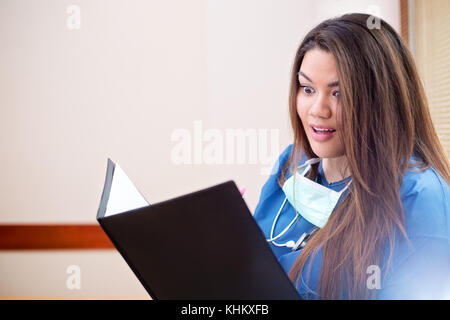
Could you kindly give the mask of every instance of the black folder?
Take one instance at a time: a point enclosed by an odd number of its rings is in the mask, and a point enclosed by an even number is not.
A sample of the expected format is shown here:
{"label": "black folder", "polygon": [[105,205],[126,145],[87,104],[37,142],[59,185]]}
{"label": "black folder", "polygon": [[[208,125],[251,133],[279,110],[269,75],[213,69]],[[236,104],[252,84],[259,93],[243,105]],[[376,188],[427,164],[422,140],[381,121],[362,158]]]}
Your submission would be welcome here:
{"label": "black folder", "polygon": [[294,300],[301,299],[297,291],[278,262],[259,227],[254,219],[236,185],[232,180],[172,199],[116,214],[105,216],[111,191],[116,165],[108,158],[106,179],[97,216],[97,220],[107,235],[149,294],[154,299],[181,299],[185,300],[196,299]]}

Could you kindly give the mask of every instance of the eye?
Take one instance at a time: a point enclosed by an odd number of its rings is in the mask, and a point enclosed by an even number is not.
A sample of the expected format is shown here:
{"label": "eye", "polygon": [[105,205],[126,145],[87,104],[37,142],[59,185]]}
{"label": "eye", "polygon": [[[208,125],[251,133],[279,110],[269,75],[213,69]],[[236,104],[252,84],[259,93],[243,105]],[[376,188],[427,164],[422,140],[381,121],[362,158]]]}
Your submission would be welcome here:
{"label": "eye", "polygon": [[300,85],[301,90],[306,94],[309,95],[313,93],[314,93],[314,89],[310,87],[302,85]]}
{"label": "eye", "polygon": [[335,97],[339,97],[340,95],[340,91],[337,90],[333,92],[333,94]]}

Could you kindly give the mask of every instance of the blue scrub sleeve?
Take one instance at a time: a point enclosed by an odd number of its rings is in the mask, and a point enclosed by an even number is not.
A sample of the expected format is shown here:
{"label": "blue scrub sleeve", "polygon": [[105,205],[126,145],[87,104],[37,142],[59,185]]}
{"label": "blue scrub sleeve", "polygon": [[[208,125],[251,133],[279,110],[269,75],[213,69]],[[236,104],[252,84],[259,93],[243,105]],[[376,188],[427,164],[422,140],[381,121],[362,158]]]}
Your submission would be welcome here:
{"label": "blue scrub sleeve", "polygon": [[449,196],[449,187],[441,177],[433,170],[428,170],[418,176],[413,174],[405,181],[403,186],[402,203],[405,214],[405,228],[412,245],[405,240],[398,239],[394,248],[392,266],[387,274],[386,280],[382,284],[377,295],[377,299],[450,299],[450,258],[449,215],[450,211]]}
{"label": "blue scrub sleeve", "polygon": [[410,239],[414,245],[413,251],[398,264],[394,264],[385,281],[381,281],[381,288],[373,290],[378,290],[377,299],[389,300],[400,299],[450,299],[450,248],[448,239],[444,238],[423,236]]}

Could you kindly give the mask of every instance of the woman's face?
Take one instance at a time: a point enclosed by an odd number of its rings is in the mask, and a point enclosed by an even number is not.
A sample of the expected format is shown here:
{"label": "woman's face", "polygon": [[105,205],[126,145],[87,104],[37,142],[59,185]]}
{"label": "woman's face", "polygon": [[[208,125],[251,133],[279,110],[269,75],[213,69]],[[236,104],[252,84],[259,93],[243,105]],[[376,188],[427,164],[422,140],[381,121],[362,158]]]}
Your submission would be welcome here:
{"label": "woman's face", "polygon": [[317,156],[321,158],[332,158],[339,157],[344,155],[344,148],[338,134],[339,126],[338,122],[340,105],[339,100],[339,91],[338,74],[334,57],[331,53],[315,48],[308,51],[305,55],[302,62],[298,76],[300,85],[297,97],[297,112],[300,118],[312,149]]}

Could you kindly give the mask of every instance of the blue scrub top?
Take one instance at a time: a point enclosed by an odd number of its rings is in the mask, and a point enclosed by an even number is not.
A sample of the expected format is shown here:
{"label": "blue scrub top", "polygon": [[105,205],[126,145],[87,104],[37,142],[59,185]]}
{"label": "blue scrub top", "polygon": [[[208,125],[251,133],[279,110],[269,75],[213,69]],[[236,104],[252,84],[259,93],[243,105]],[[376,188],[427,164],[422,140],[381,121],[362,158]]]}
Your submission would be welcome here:
{"label": "blue scrub top", "polygon": [[[410,240],[411,246],[406,242],[401,234],[396,235],[393,254],[390,268],[385,277],[385,267],[380,266],[381,272],[380,287],[372,290],[377,290],[376,295],[377,299],[450,299],[450,195],[449,186],[433,167],[419,173],[417,168],[409,169],[405,175],[400,188],[400,195],[405,216],[405,230]],[[280,173],[292,150],[291,144],[281,154],[271,175],[262,188],[259,202],[255,210],[254,216],[266,238],[270,239],[270,233],[274,219],[284,200],[285,196],[277,181]],[[316,291],[321,265],[321,249],[313,260],[309,280],[307,284],[307,272],[311,259],[309,258],[302,271],[297,289],[301,296],[305,298],[308,291],[308,299],[320,299],[320,294]],[[296,241],[304,232],[309,233],[316,227],[300,216],[290,229],[275,242],[282,244],[290,240]],[[272,250],[286,273],[288,273],[302,250],[293,251],[286,247],[279,247],[269,243]],[[273,235],[278,235],[292,220],[295,216],[294,209],[287,200],[278,219]],[[336,191],[341,191],[352,177],[328,184],[322,168],[322,161],[319,163],[319,175],[315,181]],[[382,261],[386,261],[389,254],[388,244],[383,251]],[[306,155],[302,153],[298,162],[299,166],[307,160]],[[340,200],[341,202],[349,192],[345,191]],[[373,276],[373,270],[369,270],[367,277]],[[412,157],[410,162],[416,162],[416,158]]]}

